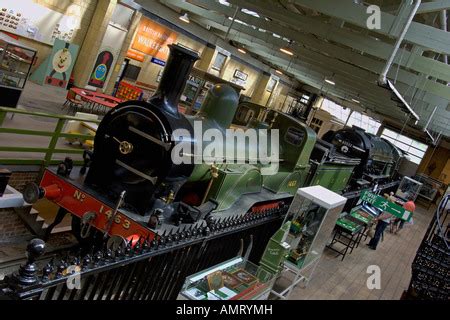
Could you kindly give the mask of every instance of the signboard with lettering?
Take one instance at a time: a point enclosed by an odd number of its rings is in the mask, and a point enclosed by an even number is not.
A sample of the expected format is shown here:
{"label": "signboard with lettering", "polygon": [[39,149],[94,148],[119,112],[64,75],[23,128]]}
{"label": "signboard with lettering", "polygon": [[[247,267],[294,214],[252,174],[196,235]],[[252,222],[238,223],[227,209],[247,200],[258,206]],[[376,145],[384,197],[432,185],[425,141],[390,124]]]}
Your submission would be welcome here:
{"label": "signboard with lettering", "polygon": [[142,62],[144,61],[144,54],[134,50],[129,49],[131,50],[128,50],[126,56],[131,59]]}
{"label": "signboard with lettering", "polygon": [[237,69],[236,69],[234,73],[233,77],[241,80],[246,81],[248,77],[248,74],[245,73]]}
{"label": "signboard with lettering", "polygon": [[157,64],[161,66],[165,66],[165,61],[158,59],[154,57],[151,59],[151,62]]}
{"label": "signboard with lettering", "polygon": [[160,60],[167,60],[169,54],[169,50],[168,45],[176,41],[177,37],[177,34],[171,30],[164,27],[147,18],[142,17],[132,44],[131,47],[133,49],[154,57]]}
{"label": "signboard with lettering", "polygon": [[373,206],[381,210],[388,212],[396,217],[406,221],[410,220],[412,216],[412,212],[411,212],[396,204],[382,197],[372,193],[368,191],[365,191],[361,194],[360,199],[367,202]]}

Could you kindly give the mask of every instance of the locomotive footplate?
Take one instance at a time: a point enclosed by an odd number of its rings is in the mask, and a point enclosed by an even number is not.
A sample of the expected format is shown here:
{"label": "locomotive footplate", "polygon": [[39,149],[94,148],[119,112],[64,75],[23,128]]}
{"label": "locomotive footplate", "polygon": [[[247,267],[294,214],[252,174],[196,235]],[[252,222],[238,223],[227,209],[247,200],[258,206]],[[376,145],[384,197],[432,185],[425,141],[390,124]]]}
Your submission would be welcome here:
{"label": "locomotive footplate", "polygon": [[[187,227],[200,227],[206,225],[206,221],[202,219],[194,223],[175,225],[165,223],[157,230],[149,228],[147,224],[149,217],[140,215],[120,207],[114,216],[115,203],[102,194],[84,184],[84,175],[79,174],[80,167],[74,167],[71,173],[71,177],[65,177],[57,174],[57,168],[49,167],[44,173],[39,187],[52,191],[52,194],[46,195],[47,198],[77,217],[83,220],[89,215],[88,223],[100,231],[105,231],[110,235],[118,235],[126,239],[131,236],[136,236],[152,240],[157,236],[176,232]],[[258,215],[259,213],[277,209],[280,204],[288,205],[293,197],[287,193],[275,194],[263,188],[260,193],[248,194],[235,202],[230,208],[211,213],[208,221],[219,222],[225,221],[231,217],[236,218],[249,214]],[[115,220],[109,225],[111,217]]]}
{"label": "locomotive footplate", "polygon": [[[80,167],[74,167],[70,176],[78,178],[64,177],[56,174],[58,168],[52,167],[48,167],[44,173],[40,185],[42,188],[52,190],[52,196],[47,198],[74,215],[82,219],[85,214],[93,215],[96,217],[90,219],[89,223],[100,231],[104,231],[107,227],[109,219],[113,216],[114,210],[116,204],[101,194],[84,184],[84,175],[79,174]],[[156,234],[146,226],[147,218],[120,207],[108,231],[108,235],[118,235],[124,238],[136,235],[152,241]],[[56,188],[59,192],[54,192]]]}

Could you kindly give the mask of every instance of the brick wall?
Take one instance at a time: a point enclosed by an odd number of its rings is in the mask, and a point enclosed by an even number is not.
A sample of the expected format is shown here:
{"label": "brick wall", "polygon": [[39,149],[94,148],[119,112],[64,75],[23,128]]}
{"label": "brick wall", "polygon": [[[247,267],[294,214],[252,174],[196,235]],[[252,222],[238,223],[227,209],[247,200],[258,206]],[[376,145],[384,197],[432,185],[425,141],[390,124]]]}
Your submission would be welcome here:
{"label": "brick wall", "polygon": [[32,235],[20,217],[16,213],[13,208],[4,208],[0,210],[0,242],[7,242],[14,241],[15,239],[27,237]]}
{"label": "brick wall", "polygon": [[[0,242],[10,242],[27,237],[31,236],[32,234],[29,230],[26,225],[19,216],[14,210],[14,208],[2,208],[0,211]],[[8,184],[20,192],[22,192],[26,184],[30,182],[37,182],[39,175],[39,171],[14,171],[14,168]]]}
{"label": "brick wall", "polygon": [[13,171],[9,180],[8,184],[21,193],[24,189],[25,185],[30,182],[38,182],[39,174],[39,172],[35,171],[21,171],[15,172]]}

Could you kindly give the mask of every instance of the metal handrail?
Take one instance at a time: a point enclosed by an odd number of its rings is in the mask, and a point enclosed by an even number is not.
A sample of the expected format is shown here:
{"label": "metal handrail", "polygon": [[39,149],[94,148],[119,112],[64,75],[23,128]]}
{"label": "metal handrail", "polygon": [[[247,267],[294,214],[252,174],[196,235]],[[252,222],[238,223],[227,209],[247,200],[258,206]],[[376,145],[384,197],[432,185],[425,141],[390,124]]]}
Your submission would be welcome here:
{"label": "metal handrail", "polygon": [[[0,158],[0,164],[42,164],[46,166],[60,162],[60,160],[53,159],[53,155],[58,153],[75,154],[83,154],[84,150],[64,148],[55,148],[59,138],[88,139],[93,139],[93,135],[66,133],[61,132],[67,120],[72,120],[81,121],[85,120],[91,123],[100,124],[101,120],[81,119],[78,117],[64,115],[52,114],[40,112],[35,112],[13,108],[4,107],[0,107],[0,133],[6,133],[22,135],[50,137],[51,138],[47,147],[6,146],[0,146],[0,151],[9,152],[27,153],[30,152],[45,153],[44,160],[38,159],[16,159]],[[2,126],[7,113],[28,115],[54,119],[57,119],[56,125],[54,130],[50,131],[35,130],[12,128],[3,128]],[[76,164],[82,164],[82,160],[73,162]]]}

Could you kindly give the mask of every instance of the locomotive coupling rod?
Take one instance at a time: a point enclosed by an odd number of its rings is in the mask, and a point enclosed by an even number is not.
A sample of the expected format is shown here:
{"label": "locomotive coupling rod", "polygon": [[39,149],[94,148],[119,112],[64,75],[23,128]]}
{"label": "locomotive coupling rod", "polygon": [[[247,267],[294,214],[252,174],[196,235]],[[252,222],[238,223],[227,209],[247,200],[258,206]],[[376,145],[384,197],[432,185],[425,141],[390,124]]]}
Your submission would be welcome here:
{"label": "locomotive coupling rod", "polygon": [[106,239],[111,228],[113,222],[117,214],[117,213],[123,202],[126,192],[127,191],[123,190],[120,195],[115,208],[112,214],[105,227],[104,234],[104,239]]}

